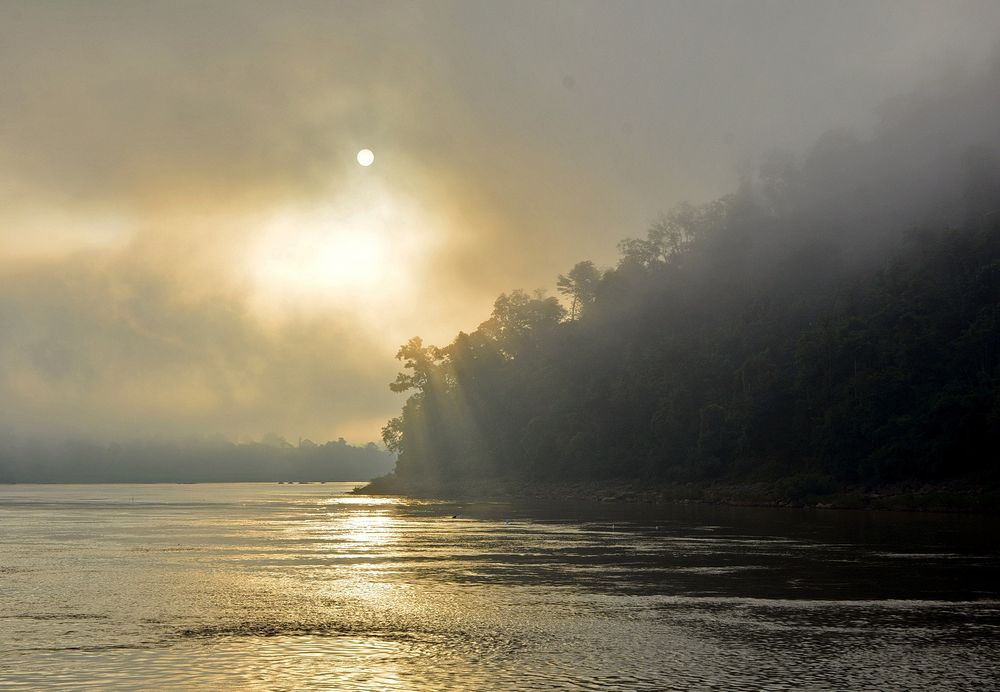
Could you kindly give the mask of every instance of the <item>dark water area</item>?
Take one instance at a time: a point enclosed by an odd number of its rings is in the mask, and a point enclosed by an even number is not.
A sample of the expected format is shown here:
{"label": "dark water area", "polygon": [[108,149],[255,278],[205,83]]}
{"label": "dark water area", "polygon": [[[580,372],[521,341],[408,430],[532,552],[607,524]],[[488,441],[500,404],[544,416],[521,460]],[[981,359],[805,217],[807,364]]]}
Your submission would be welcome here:
{"label": "dark water area", "polygon": [[841,511],[571,503],[460,503],[347,495],[354,484],[296,485],[208,485],[0,486],[0,688],[189,688],[414,690],[437,689],[995,689],[1000,687],[1000,524],[995,517]]}

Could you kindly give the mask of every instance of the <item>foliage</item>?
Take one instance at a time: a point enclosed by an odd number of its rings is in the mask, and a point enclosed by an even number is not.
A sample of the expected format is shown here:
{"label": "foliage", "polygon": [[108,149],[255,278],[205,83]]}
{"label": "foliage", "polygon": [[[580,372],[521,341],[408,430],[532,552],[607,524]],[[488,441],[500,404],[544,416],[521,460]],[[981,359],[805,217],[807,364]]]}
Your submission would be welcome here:
{"label": "foliage", "polygon": [[619,266],[603,273],[590,262],[578,262],[556,285],[570,303],[568,314],[556,300],[517,291],[499,297],[489,320],[440,349],[413,339],[399,351],[406,371],[391,385],[394,391],[412,391],[400,415],[384,428],[385,445],[399,453],[396,479],[503,478],[550,480],[621,478],[672,481],[719,479],[785,479],[800,496],[829,491],[837,485],[942,480],[970,474],[995,477],[995,462],[980,450],[996,449],[1000,427],[1000,233],[1000,187],[993,157],[978,151],[968,154],[968,221],[961,230],[913,231],[892,251],[849,261],[851,247],[833,235],[834,224],[810,221],[796,195],[809,195],[786,161],[770,164],[761,194],[744,191],[701,207],[683,205],[654,224],[644,238],[622,241]]}
{"label": "foliage", "polygon": [[557,291],[571,299],[570,319],[575,320],[590,305],[597,299],[597,289],[601,279],[601,272],[596,267],[593,262],[588,260],[579,262],[565,275],[559,275],[557,282]]}

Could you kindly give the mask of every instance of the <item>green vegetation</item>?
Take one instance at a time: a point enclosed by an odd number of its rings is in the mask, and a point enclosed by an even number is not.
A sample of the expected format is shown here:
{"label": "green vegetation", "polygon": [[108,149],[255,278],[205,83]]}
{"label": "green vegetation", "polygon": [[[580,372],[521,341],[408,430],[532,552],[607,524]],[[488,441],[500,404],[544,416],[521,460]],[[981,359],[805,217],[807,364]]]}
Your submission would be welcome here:
{"label": "green vegetation", "polygon": [[556,284],[567,302],[518,290],[498,297],[489,320],[441,348],[413,339],[398,351],[404,367],[391,389],[410,393],[401,413],[384,427],[384,443],[399,455],[394,474],[372,484],[370,491],[400,491],[473,482],[490,485],[619,480],[643,486],[695,483],[765,483],[780,496],[816,499],[853,489],[903,483],[996,482],[1000,418],[1000,215],[1000,168],[989,149],[966,152],[956,198],[946,200],[962,222],[899,234],[870,189],[866,208],[837,210],[840,188],[828,191],[811,172],[868,152],[851,139],[821,144],[801,169],[777,157],[762,169],[758,184],[704,206],[682,205],[653,225],[645,237],[621,242],[618,267],[600,272],[589,262],[580,262]]}

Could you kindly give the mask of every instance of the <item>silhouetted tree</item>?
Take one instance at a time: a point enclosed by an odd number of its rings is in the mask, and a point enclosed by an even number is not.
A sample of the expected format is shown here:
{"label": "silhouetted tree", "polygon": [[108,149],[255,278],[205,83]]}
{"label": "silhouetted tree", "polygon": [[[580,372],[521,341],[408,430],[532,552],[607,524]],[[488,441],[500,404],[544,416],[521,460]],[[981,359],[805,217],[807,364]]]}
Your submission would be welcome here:
{"label": "silhouetted tree", "polygon": [[[944,155],[933,109],[922,106],[911,113],[897,112],[890,127],[865,140],[847,130],[827,132],[799,163],[786,153],[767,156],[756,181],[746,180],[738,192],[703,205],[680,204],[651,225],[643,237],[622,240],[618,266],[602,273],[590,261],[579,262],[555,284],[569,303],[569,315],[556,299],[516,290],[498,297],[488,320],[439,349],[413,339],[399,351],[405,369],[391,388],[409,393],[400,416],[387,423],[382,439],[399,455],[395,476],[407,482],[472,478],[561,479],[629,478],[654,480],[808,478],[810,486],[998,476],[995,460],[975,450],[996,448],[1000,438],[1000,164],[990,144]],[[941,162],[951,166],[944,176],[931,167]],[[935,220],[913,230],[913,220]]]}
{"label": "silhouetted tree", "polygon": [[602,274],[590,260],[578,262],[566,275],[559,275],[557,282],[557,290],[562,294],[569,297],[571,302],[570,315],[570,320],[576,320],[581,312],[588,306],[592,304],[596,298],[598,287]]}

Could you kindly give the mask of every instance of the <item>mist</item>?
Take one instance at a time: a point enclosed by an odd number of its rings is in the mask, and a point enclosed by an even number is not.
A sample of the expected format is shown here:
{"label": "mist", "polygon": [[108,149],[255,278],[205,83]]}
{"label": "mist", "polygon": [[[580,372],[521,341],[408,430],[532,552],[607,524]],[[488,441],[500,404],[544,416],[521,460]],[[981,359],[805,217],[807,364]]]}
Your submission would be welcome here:
{"label": "mist", "polygon": [[391,470],[395,457],[371,443],[363,447],[348,445],[344,438],[319,445],[307,439],[290,442],[273,433],[258,440],[234,443],[218,436],[129,439],[112,443],[98,443],[91,439],[52,439],[0,436],[0,483],[217,483],[222,482],[315,483],[353,481],[383,474]]}
{"label": "mist", "polygon": [[[585,257],[607,267],[616,261],[616,245],[686,199],[698,204],[742,188],[798,211],[802,220],[861,258],[913,223],[950,221],[961,214],[961,158],[968,144],[995,142],[995,47],[1000,11],[993,2],[849,3],[818,7],[793,4],[637,3],[615,8],[599,3],[272,4],[268,3],[7,3],[2,3],[0,93],[0,394],[5,402],[0,428],[43,437],[223,434],[238,440],[266,433],[368,442],[399,405],[388,389],[397,346],[415,333],[440,344],[480,323],[498,293],[517,287],[554,289],[555,276]],[[364,238],[382,239],[372,250],[351,236],[323,248],[328,229],[353,228]],[[353,156],[363,146],[376,151],[376,164],[361,175]],[[361,257],[366,271],[337,279]],[[790,171],[800,189],[781,188]],[[787,236],[771,231],[776,253]],[[328,266],[308,258],[346,257]],[[762,237],[751,252],[769,253]]]}
{"label": "mist", "polygon": [[1000,250],[1000,57],[978,70],[959,71],[881,106],[879,121],[869,135],[843,128],[828,131],[801,154],[773,150],[728,194],[703,204],[680,203],[652,223],[645,234],[620,241],[617,265],[603,269],[585,259],[557,278],[560,299],[517,289],[501,294],[485,322],[439,346],[414,338],[400,349],[401,373],[391,388],[409,394],[400,414],[383,428],[384,443],[399,455],[395,473],[371,484],[371,492],[483,496],[503,487],[516,494],[534,483],[584,483],[618,481],[655,503],[662,484],[771,482],[769,490],[743,491],[742,502],[801,502],[854,488],[906,482],[963,482],[975,493],[995,482],[996,466],[975,450],[995,448],[1000,413],[996,268]]}
{"label": "mist", "polygon": [[995,0],[419,0],[0,0],[0,689],[608,689],[1000,689],[1000,454],[1000,3]]}

